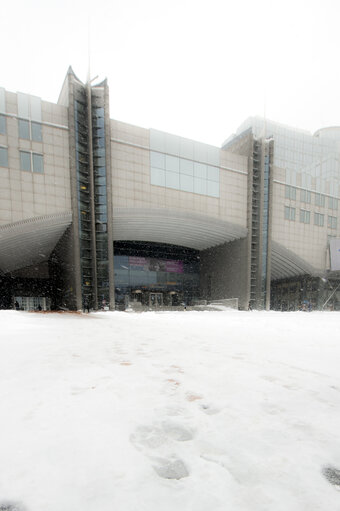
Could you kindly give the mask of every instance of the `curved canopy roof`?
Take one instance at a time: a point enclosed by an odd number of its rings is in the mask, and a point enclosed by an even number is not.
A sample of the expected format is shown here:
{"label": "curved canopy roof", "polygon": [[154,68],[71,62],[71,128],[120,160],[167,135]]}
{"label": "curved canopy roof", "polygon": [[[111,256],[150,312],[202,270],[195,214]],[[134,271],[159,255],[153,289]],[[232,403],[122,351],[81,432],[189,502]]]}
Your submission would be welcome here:
{"label": "curved canopy roof", "polygon": [[315,275],[323,272],[316,269],[293,252],[280,245],[279,243],[272,241],[271,273],[271,280],[276,280],[293,277],[306,274],[311,275]]}
{"label": "curved canopy roof", "polygon": [[[202,250],[247,236],[247,229],[241,226],[203,215],[165,209],[123,208],[115,208],[113,227],[114,240],[129,240],[164,243],[187,247],[198,250]],[[37,264],[47,259],[63,234],[72,221],[72,212],[67,212],[59,214],[48,215],[0,226],[0,271],[5,273]],[[322,273],[295,254],[273,240],[272,245],[271,272],[271,280],[275,280],[297,276],[305,274],[314,275]]]}
{"label": "curved canopy roof", "polygon": [[47,215],[0,226],[0,270],[5,273],[39,263],[47,259],[67,227],[72,223],[72,212],[66,212],[61,214]]}
{"label": "curved canopy roof", "polygon": [[203,215],[175,210],[142,208],[114,208],[113,232],[114,240],[124,240],[147,241],[171,244],[201,250],[240,238],[247,236],[247,229],[241,226]]}

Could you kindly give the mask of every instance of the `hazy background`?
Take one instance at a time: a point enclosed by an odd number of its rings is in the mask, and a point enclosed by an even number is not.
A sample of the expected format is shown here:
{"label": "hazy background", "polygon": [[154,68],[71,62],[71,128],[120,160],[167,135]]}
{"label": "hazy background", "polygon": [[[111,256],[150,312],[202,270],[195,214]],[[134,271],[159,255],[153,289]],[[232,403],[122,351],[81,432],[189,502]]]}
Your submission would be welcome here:
{"label": "hazy background", "polygon": [[14,0],[2,4],[0,23],[1,62],[0,85],[9,90],[31,93],[56,103],[69,64],[81,80],[86,80],[88,65],[88,42],[90,34],[91,77],[109,78],[111,117],[147,128],[152,127],[219,146],[247,116],[265,114],[268,118],[312,131],[324,126],[340,124],[339,18],[340,0],[267,0],[94,0]]}

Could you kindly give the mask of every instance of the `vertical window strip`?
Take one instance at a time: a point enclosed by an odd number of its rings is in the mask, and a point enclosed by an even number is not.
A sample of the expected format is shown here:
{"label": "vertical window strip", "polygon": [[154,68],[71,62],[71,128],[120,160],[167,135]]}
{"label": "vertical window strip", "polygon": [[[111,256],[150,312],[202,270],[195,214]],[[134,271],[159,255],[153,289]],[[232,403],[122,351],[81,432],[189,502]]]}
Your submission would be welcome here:
{"label": "vertical window strip", "polygon": [[310,222],[310,211],[305,210],[301,209],[300,210],[300,222],[302,223],[309,224]]}
{"label": "vertical window strip", "polygon": [[332,216],[328,216],[328,228],[333,229],[337,229],[337,217]]}
{"label": "vertical window strip", "polygon": [[5,116],[0,114],[0,134],[6,134],[6,118]]}

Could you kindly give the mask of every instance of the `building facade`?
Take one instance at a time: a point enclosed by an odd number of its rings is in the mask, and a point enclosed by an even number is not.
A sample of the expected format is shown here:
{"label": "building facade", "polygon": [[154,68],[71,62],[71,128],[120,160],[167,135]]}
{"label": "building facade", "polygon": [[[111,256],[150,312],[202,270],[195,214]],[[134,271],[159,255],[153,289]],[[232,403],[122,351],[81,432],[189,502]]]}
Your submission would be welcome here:
{"label": "building facade", "polygon": [[155,130],[141,128],[110,119],[108,85],[106,81],[96,85],[82,84],[70,67],[57,104],[45,102],[34,96],[0,90],[0,307],[71,309],[125,308],[133,302],[143,308],[170,307],[236,297],[240,308],[295,310],[306,305],[321,308],[325,305],[337,307],[337,265],[331,267],[330,248],[333,242],[335,255],[339,234],[337,221],[340,138],[338,129],[320,130],[315,136],[255,118],[249,119],[219,148]]}

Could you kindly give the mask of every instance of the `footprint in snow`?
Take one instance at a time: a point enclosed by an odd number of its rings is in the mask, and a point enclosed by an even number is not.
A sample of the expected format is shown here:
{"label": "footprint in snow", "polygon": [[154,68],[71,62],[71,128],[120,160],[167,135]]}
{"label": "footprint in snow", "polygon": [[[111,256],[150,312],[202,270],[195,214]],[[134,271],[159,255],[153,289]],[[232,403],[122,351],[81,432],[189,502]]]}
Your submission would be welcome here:
{"label": "footprint in snow", "polygon": [[[160,424],[152,426],[141,426],[136,429],[135,433],[131,435],[130,440],[137,449],[143,452],[143,454],[149,458],[156,473],[161,477],[167,479],[180,479],[189,475],[188,470],[184,463],[181,459],[171,452],[174,446],[174,442],[185,442],[191,440],[194,436],[192,430],[172,421],[165,421]],[[156,457],[156,453],[162,454]]]}
{"label": "footprint in snow", "polygon": [[165,479],[172,479],[178,480],[189,476],[189,473],[184,463],[181,459],[174,457],[169,458],[171,459],[157,458],[153,458],[153,467],[156,473],[161,477]]}

